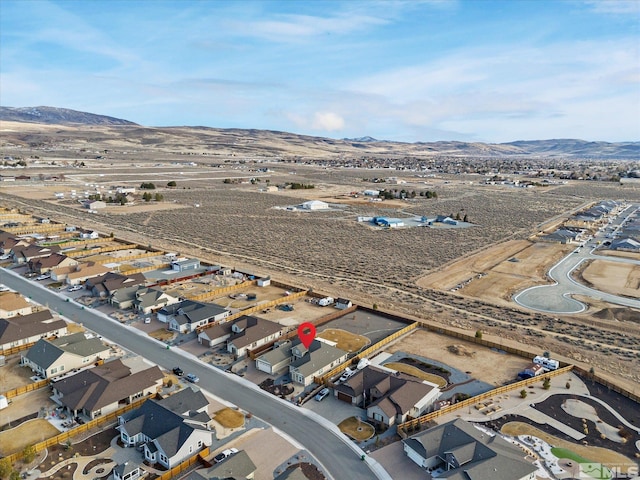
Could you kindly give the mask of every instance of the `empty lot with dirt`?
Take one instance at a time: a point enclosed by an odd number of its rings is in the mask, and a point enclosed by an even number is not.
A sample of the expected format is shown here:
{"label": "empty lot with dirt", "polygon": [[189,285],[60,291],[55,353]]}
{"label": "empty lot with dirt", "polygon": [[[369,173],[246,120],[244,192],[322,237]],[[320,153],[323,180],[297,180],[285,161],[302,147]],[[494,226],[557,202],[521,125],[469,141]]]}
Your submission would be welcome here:
{"label": "empty lot with dirt", "polygon": [[605,260],[595,260],[590,262],[588,266],[582,270],[582,278],[588,282],[588,284],[599,290],[610,293],[620,295],[636,298],[640,297],[640,266],[636,265],[616,262],[608,262]]}

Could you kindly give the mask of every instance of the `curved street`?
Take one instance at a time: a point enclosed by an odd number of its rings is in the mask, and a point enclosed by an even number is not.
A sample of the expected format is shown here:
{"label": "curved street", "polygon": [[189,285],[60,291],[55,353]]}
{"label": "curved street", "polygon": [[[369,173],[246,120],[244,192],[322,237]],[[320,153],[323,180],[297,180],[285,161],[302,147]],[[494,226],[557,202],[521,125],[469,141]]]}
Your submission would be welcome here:
{"label": "curved street", "polygon": [[302,445],[321,463],[325,470],[335,479],[345,478],[367,480],[374,478],[385,480],[392,478],[377,462],[368,456],[362,461],[363,451],[340,432],[336,426],[314,413],[278,399],[243,378],[223,372],[200,362],[193,356],[177,348],[167,349],[164,344],[147,336],[135,328],[123,325],[98,312],[83,308],[72,300],[67,303],[66,298],[5,269],[0,269],[0,282],[69,319],[75,319],[94,332],[168,370],[177,364],[200,377],[199,387],[234,404],[245,411],[250,412],[289,436]]}
{"label": "curved street", "polygon": [[[586,310],[586,305],[572,298],[571,295],[582,295],[610,303],[628,307],[640,308],[640,300],[619,296],[588,287],[578,282],[572,278],[571,273],[584,262],[590,260],[601,260],[609,262],[624,263],[636,265],[640,265],[640,261],[628,258],[599,255],[593,253],[599,242],[603,240],[604,236],[600,234],[587,242],[583,248],[576,245],[576,249],[557,263],[549,270],[548,275],[556,284],[536,286],[524,290],[514,296],[513,300],[523,307],[548,313],[578,313]],[[617,225],[622,221],[618,218]]]}

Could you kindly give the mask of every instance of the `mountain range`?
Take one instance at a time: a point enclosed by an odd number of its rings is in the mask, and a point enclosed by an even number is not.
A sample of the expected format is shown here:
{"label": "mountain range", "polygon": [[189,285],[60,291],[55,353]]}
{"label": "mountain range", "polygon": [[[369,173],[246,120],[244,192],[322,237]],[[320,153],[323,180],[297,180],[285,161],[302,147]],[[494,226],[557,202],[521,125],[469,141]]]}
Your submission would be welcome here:
{"label": "mountain range", "polygon": [[[3,137],[12,143],[22,144],[54,142],[67,134],[70,139],[89,134],[82,127],[100,128],[100,136],[92,131],[93,138],[102,147],[127,146],[131,148],[144,146],[170,150],[199,148],[204,152],[210,151],[220,155],[233,154],[293,156],[333,156],[345,154],[353,155],[426,156],[440,155],[463,156],[522,156],[569,157],[591,159],[640,159],[640,142],[617,142],[589,141],[574,139],[555,139],[494,143],[447,141],[408,143],[380,140],[367,136],[353,138],[335,139],[268,130],[246,129],[225,129],[196,126],[168,127],[146,127],[127,120],[68,109],[40,106],[16,108],[0,106],[0,121],[26,124],[18,129],[3,128]],[[48,125],[59,125],[65,127],[54,134],[49,131],[35,132],[37,124]]]}

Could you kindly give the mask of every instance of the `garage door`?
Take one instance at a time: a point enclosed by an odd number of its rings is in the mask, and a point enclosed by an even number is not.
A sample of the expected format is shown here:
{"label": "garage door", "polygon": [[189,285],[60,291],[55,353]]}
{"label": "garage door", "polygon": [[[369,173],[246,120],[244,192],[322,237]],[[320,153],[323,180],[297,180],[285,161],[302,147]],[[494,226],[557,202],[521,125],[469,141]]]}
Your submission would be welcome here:
{"label": "garage door", "polygon": [[340,400],[346,402],[350,404],[352,403],[352,398],[351,396],[341,392],[338,392],[337,397]]}

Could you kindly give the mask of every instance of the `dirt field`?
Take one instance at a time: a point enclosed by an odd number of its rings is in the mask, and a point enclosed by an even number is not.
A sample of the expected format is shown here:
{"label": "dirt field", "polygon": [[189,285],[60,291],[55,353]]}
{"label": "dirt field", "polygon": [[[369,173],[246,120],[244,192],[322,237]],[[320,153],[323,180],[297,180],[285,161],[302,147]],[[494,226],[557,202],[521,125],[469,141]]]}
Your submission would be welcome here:
{"label": "dirt field", "polygon": [[628,258],[636,260],[640,260],[640,253],[623,251],[612,250],[604,249],[600,249],[595,252],[597,255],[610,256]]}
{"label": "dirt field", "polygon": [[357,335],[342,329],[336,329],[328,328],[319,332],[317,336],[331,341],[336,343],[336,347],[349,353],[358,351],[370,344],[370,340],[366,337],[361,335]]}
{"label": "dirt field", "polygon": [[454,263],[445,269],[418,280],[419,286],[456,291],[460,294],[477,298],[504,305],[512,305],[511,296],[516,292],[530,286],[546,282],[545,275],[549,268],[572,249],[572,246],[539,242],[534,243],[524,240],[507,242],[495,246]]}
{"label": "dirt field", "polygon": [[[206,300],[207,302],[216,304],[228,309],[234,308],[238,309],[242,309],[257,305],[285,297],[285,289],[269,285],[270,286],[262,287],[253,286],[240,290],[236,290],[228,294]],[[256,299],[252,300],[248,300],[247,298],[231,298],[230,295],[238,297],[239,294],[256,294]]]}
{"label": "dirt field", "polygon": [[[471,372],[470,375],[479,380],[494,385],[500,385],[508,381],[513,381],[519,372],[531,362],[523,358],[508,354],[502,354],[480,346],[454,338],[418,329],[408,336],[401,339],[385,349],[388,353],[405,352],[437,360],[464,372]],[[473,356],[453,354],[447,349],[452,345],[460,345]]]}
{"label": "dirt field", "polygon": [[2,393],[33,382],[30,378],[33,374],[30,368],[19,366],[21,357],[20,352],[7,357],[5,360],[5,365],[0,368],[0,393]]}
{"label": "dirt field", "polygon": [[640,297],[640,266],[631,264],[627,264],[616,262],[609,262],[602,260],[593,260],[582,272],[582,276],[586,281],[597,289],[609,293],[627,296],[634,298]]}
{"label": "dirt field", "polygon": [[326,309],[308,302],[311,297],[303,297],[289,302],[294,306],[294,310],[290,312],[283,311],[277,308],[271,308],[267,313],[259,312],[255,315],[268,320],[273,321],[285,326],[289,326],[298,325],[305,322],[312,322],[329,313]]}

